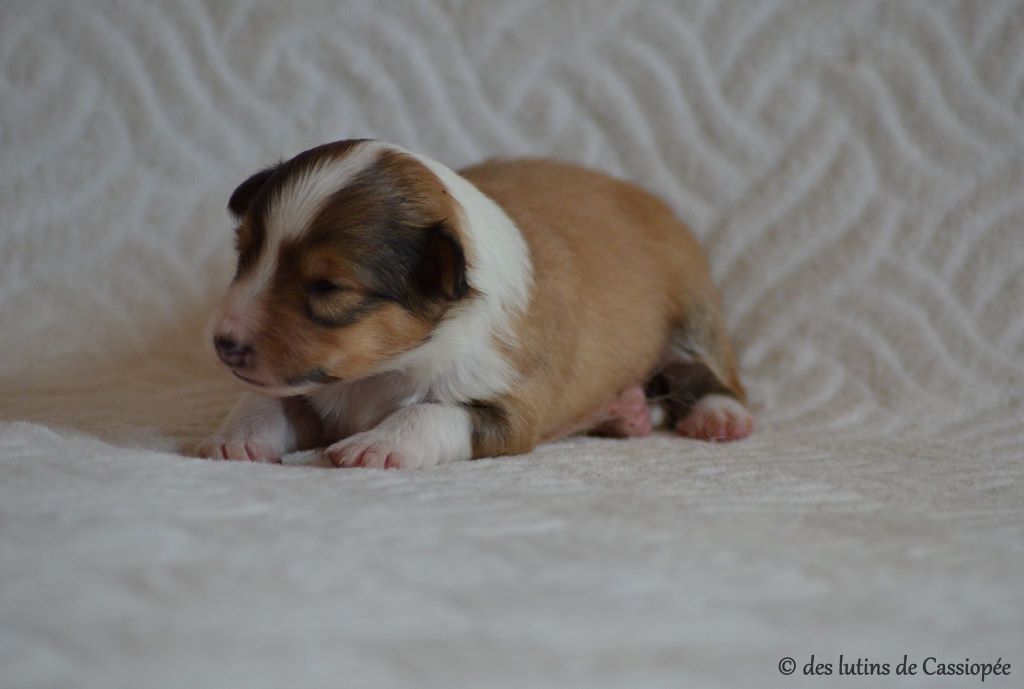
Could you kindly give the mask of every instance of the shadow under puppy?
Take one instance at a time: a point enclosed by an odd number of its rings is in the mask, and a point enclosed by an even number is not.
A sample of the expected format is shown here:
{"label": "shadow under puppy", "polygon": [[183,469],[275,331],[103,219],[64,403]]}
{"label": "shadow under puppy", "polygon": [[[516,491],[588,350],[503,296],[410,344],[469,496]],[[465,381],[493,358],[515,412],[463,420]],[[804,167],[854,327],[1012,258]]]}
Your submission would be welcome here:
{"label": "shadow under puppy", "polygon": [[455,460],[528,452],[539,443],[583,431],[618,436],[646,435],[654,425],[669,424],[685,436],[728,441],[748,436],[753,426],[704,256],[692,235],[661,200],[632,185],[588,169],[545,160],[490,161],[457,173],[434,161],[380,141],[350,140],[321,145],[253,175],[233,192],[228,207],[237,220],[238,270],[211,324],[210,338],[224,366],[249,389],[218,431],[198,448],[202,457],[273,462],[289,451],[321,447],[336,466],[419,468]]}

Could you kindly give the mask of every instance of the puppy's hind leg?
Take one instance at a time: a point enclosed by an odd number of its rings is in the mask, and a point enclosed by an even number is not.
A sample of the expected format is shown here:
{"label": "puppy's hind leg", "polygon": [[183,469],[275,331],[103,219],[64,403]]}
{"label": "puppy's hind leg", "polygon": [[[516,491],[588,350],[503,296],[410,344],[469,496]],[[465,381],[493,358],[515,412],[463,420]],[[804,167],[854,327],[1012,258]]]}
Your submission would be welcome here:
{"label": "puppy's hind leg", "polygon": [[648,386],[664,396],[664,402],[669,421],[681,435],[702,440],[719,441],[739,440],[751,435],[755,421],[745,406],[746,394],[740,381],[732,349],[717,309],[707,308],[691,314],[684,323],[673,330],[663,367]]}
{"label": "puppy's hind leg", "polygon": [[639,385],[635,385],[622,391],[599,412],[595,425],[589,432],[594,434],[620,438],[641,437],[648,435],[652,432],[652,418],[643,387]]}

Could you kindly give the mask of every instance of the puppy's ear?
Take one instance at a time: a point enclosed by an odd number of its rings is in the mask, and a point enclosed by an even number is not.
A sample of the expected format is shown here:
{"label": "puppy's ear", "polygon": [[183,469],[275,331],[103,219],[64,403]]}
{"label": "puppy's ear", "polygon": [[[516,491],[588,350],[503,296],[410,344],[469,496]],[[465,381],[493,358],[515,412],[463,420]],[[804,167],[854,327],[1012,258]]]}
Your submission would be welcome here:
{"label": "puppy's ear", "polygon": [[452,230],[443,221],[427,228],[426,244],[421,265],[418,272],[418,278],[421,289],[428,297],[445,299],[451,301],[460,300],[470,293],[465,255],[461,244]]}
{"label": "puppy's ear", "polygon": [[228,202],[228,210],[236,219],[240,219],[247,214],[256,195],[263,187],[272,174],[278,169],[279,165],[274,165],[252,175],[238,186],[232,194]]}

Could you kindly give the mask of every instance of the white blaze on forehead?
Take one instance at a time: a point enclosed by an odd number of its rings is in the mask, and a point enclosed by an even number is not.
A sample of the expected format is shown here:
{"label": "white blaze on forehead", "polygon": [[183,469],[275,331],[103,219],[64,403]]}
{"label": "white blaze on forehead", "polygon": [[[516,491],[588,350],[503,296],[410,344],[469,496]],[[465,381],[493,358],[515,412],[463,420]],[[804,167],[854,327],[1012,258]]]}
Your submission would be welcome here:
{"label": "white blaze on forehead", "polygon": [[324,158],[284,181],[282,185],[272,196],[264,220],[264,226],[267,234],[268,246],[283,239],[298,237],[306,231],[329,197],[350,183],[362,172],[371,166],[383,149],[382,145],[373,140],[357,144],[343,157]]}
{"label": "white blaze on forehead", "polygon": [[274,191],[263,219],[264,240],[254,266],[229,288],[219,316],[242,342],[251,337],[258,330],[262,313],[261,300],[276,271],[278,255],[282,242],[295,239],[303,235],[328,199],[351,182],[374,163],[385,146],[375,141],[368,141],[354,145],[343,157],[325,157],[283,182],[280,188]]}

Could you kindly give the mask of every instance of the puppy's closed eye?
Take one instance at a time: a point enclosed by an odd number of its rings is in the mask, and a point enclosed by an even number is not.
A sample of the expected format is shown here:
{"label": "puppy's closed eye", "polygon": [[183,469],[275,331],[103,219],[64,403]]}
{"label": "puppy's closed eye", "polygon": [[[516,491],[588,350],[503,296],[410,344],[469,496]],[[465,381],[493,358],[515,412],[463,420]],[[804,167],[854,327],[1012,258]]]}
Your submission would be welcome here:
{"label": "puppy's closed eye", "polygon": [[335,295],[345,289],[343,286],[328,279],[317,279],[306,284],[306,292],[312,297],[322,297]]}
{"label": "puppy's closed eye", "polygon": [[328,279],[321,279],[306,283],[307,304],[306,309],[308,317],[319,325],[332,328],[350,325],[358,321],[376,307],[381,301],[360,290],[354,289]]}

